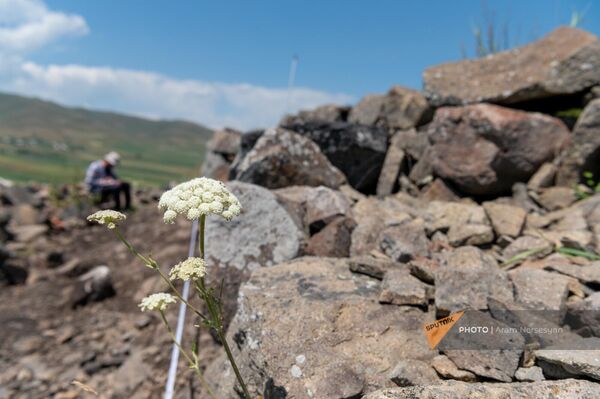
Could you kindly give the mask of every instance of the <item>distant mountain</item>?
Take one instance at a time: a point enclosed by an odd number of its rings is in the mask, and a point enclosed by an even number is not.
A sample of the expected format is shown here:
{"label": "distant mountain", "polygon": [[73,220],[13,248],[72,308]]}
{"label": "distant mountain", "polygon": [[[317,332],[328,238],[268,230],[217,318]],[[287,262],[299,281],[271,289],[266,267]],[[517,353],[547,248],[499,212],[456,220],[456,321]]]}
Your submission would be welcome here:
{"label": "distant mountain", "polygon": [[205,144],[212,134],[212,130],[200,125],[183,121],[157,121],[110,112],[95,111],[86,109],[65,107],[52,102],[10,94],[0,93],[0,177],[21,181],[28,180],[55,183],[75,182],[81,180],[86,166],[93,160],[112,150],[120,152],[123,160],[118,172],[124,177],[145,184],[160,185],[172,180],[178,181],[196,175],[203,160]]}

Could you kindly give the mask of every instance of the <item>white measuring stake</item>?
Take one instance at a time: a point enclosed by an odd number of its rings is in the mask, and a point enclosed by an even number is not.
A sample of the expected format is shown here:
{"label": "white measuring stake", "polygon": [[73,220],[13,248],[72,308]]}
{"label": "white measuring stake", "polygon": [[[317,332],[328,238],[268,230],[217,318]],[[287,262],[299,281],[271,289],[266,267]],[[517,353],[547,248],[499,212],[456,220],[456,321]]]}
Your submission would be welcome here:
{"label": "white measuring stake", "polygon": [[[172,352],[165,392],[164,399],[172,399],[174,395],[174,390],[180,351],[178,346],[174,343],[172,348]],[[184,302],[180,303],[178,318],[176,328],[176,341],[181,344],[182,339],[187,306]],[[189,247],[188,257],[193,257],[196,251],[196,246],[198,235],[198,221],[197,219],[193,221]],[[183,290],[181,296],[187,301],[189,296],[190,286],[190,280],[184,282]]]}

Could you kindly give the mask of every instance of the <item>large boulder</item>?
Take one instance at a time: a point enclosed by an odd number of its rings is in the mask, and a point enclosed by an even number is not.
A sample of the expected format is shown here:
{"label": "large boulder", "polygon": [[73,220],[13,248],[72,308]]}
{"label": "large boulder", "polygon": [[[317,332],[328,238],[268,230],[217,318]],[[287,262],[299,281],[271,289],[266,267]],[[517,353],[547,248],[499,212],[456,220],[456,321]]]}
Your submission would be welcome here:
{"label": "large boulder", "polygon": [[426,114],[429,107],[427,101],[422,94],[418,91],[398,86],[393,86],[386,95],[370,95],[366,96],[351,110],[348,118],[350,122],[365,125],[376,126],[392,130],[401,129],[408,129],[417,126]]}
{"label": "large boulder", "polygon": [[600,41],[593,34],[574,28],[560,27],[541,39],[528,45],[474,60],[467,60],[435,66],[427,69],[424,73],[425,92],[430,102],[437,106],[442,105],[454,105],[481,102],[489,102],[509,104],[555,96],[577,93],[600,83]]}
{"label": "large boulder", "polygon": [[[379,388],[393,386],[388,374],[402,360],[416,359],[426,361],[435,355],[428,349],[424,335],[420,331],[426,314],[416,308],[378,304],[379,282],[367,276],[351,273],[347,260],[327,258],[301,258],[294,261],[255,271],[249,282],[241,287],[238,312],[228,331],[229,340],[236,343],[234,353],[241,371],[253,395],[268,398],[352,398]],[[216,396],[223,398],[236,398],[236,394],[221,376],[226,367],[215,364],[206,372],[211,381],[220,382]]]}
{"label": "large boulder", "polygon": [[331,123],[315,121],[308,122],[296,122],[282,125],[282,127],[298,133],[310,139],[317,144],[333,165],[341,170],[347,178],[350,185],[361,192],[374,193],[387,150],[387,132],[383,129],[376,127],[365,126],[342,122]]}
{"label": "large boulder", "polygon": [[569,136],[569,132],[561,121],[546,115],[515,110],[488,104],[478,104],[462,107],[447,107],[438,109],[429,128],[429,137],[433,144],[431,158],[432,166],[435,174],[455,184],[458,188],[466,193],[476,195],[491,195],[509,192],[514,183],[528,180],[542,164],[551,159],[560,151]]}
{"label": "large boulder", "polygon": [[257,141],[253,148],[249,151],[241,162],[237,170],[236,180],[256,184],[271,188],[278,188],[297,185],[317,186],[321,185],[336,188],[345,182],[345,176],[327,160],[314,142],[296,133],[283,129],[268,129]]}
{"label": "large boulder", "polygon": [[533,398],[592,399],[600,396],[600,384],[582,380],[569,379],[557,381],[544,381],[529,383],[513,383],[509,384],[499,383],[471,383],[455,381],[447,381],[438,384],[381,390],[367,395],[363,399],[411,399],[415,398],[426,399],[462,399],[466,398],[473,399],[520,399]]}
{"label": "large boulder", "polygon": [[599,181],[600,176],[600,99],[595,99],[587,105],[577,122],[572,135],[571,140],[566,149],[557,176],[557,184],[571,186],[579,182],[583,178],[582,174],[586,172],[592,173],[592,178],[595,182]]}
{"label": "large boulder", "polygon": [[229,189],[237,196],[243,207],[241,215],[229,222],[221,218],[208,217],[206,227],[206,257],[210,279],[219,285],[223,279],[223,295],[226,318],[230,318],[235,313],[237,293],[240,284],[248,279],[252,271],[262,267],[268,267],[294,258],[301,252],[305,242],[305,234],[282,205],[278,203],[275,195],[268,190],[255,185],[235,181],[228,183]]}

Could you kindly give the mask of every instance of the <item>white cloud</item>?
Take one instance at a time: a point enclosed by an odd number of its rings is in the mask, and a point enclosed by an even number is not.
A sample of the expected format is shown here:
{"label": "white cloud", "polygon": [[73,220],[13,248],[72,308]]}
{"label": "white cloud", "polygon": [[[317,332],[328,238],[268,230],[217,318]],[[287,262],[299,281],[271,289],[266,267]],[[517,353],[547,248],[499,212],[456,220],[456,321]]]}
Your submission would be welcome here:
{"label": "white cloud", "polygon": [[228,126],[241,129],[271,126],[278,122],[285,112],[293,112],[327,103],[349,104],[354,98],[346,95],[305,88],[295,88],[290,96],[286,88],[270,88],[244,83],[230,83],[175,79],[153,72],[105,67],[96,67],[76,65],[41,65],[27,60],[27,54],[67,36],[86,34],[89,30],[84,17],[49,10],[41,0],[0,0],[0,90],[14,92],[53,100],[69,105],[123,112],[156,118],[192,120],[212,127]]}
{"label": "white cloud", "polygon": [[16,92],[48,98],[70,105],[83,105],[96,108],[114,110],[158,118],[175,118],[191,120],[215,127],[229,126],[242,129],[271,126],[277,122],[285,112],[289,100],[289,110],[293,112],[327,103],[337,103],[344,104],[353,101],[352,97],[344,94],[334,94],[307,88],[295,88],[288,99],[288,89],[269,88],[248,84],[237,84],[191,80],[180,80],[149,72],[123,69],[88,67],[78,65],[44,66],[29,62],[22,64],[18,78],[13,79],[5,88]]}
{"label": "white cloud", "polygon": [[7,54],[20,54],[33,51],[66,36],[74,36],[83,35],[90,32],[86,22],[81,16],[62,13],[49,10],[43,2],[35,0],[0,0],[0,53]]}

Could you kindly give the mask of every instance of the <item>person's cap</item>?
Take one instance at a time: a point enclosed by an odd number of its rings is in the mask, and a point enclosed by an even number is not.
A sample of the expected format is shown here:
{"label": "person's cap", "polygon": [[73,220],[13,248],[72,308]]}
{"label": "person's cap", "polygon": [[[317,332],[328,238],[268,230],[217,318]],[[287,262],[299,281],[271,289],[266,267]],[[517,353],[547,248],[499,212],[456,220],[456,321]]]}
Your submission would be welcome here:
{"label": "person's cap", "polygon": [[112,151],[105,155],[104,160],[113,166],[117,166],[120,162],[120,155],[116,152]]}

